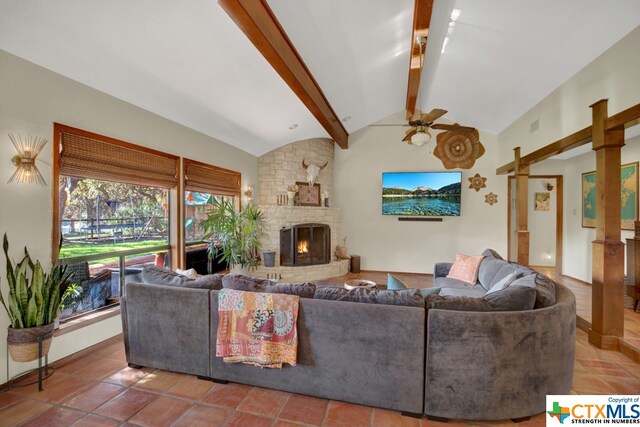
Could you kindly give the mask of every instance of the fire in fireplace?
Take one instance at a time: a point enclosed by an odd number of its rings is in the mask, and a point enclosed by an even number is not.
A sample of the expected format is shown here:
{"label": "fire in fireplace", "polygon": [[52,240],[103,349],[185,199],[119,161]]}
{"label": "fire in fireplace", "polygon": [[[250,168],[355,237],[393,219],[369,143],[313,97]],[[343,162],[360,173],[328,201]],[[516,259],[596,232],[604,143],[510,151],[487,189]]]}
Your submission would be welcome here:
{"label": "fire in fireplace", "polygon": [[330,262],[330,229],[328,225],[324,224],[300,224],[289,227],[283,227],[280,231],[280,265],[285,266],[303,266],[310,265],[325,264]]}

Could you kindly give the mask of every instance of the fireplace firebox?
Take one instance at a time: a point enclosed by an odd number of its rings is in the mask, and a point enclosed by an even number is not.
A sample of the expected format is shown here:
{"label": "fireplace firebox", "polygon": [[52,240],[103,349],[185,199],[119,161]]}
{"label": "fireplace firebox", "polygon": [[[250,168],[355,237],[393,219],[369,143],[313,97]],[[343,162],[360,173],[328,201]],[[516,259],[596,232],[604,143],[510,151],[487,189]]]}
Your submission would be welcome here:
{"label": "fireplace firebox", "polygon": [[280,265],[285,266],[304,266],[322,264],[326,264],[330,262],[330,250],[331,246],[330,227],[325,224],[308,223],[306,224],[300,224],[289,227],[283,227],[280,231]]}

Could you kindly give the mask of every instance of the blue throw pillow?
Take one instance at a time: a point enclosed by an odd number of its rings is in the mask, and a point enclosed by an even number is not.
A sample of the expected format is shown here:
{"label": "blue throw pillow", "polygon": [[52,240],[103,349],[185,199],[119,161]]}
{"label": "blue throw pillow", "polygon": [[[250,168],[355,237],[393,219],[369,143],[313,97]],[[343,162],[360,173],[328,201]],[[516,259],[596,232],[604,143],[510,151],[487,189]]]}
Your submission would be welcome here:
{"label": "blue throw pillow", "polygon": [[[402,281],[391,274],[388,274],[387,289],[390,290],[399,290],[408,289],[408,286]],[[439,294],[441,288],[422,288],[418,290],[424,299],[429,295],[435,294]]]}

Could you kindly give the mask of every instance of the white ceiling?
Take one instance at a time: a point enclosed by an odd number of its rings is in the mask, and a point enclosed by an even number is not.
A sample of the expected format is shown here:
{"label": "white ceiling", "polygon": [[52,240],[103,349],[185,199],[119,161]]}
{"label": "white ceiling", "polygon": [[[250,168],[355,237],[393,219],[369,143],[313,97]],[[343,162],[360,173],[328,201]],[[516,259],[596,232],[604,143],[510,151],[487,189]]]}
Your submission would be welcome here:
{"label": "white ceiling", "polygon": [[[291,141],[328,136],[326,132],[214,0],[171,1],[167,0],[0,0],[0,48],[44,67],[258,156]],[[429,38],[419,103],[425,111],[437,106],[450,110],[446,118],[497,133],[639,24],[640,0],[617,0],[614,7],[605,7],[603,0],[436,0]],[[403,109],[405,104],[413,7],[413,0],[372,0],[368,2],[337,0],[269,0],[269,3],[339,117],[351,116],[344,125],[350,133]],[[453,8],[462,10],[444,55],[439,54]],[[288,130],[293,122],[299,125],[295,130]]]}
{"label": "white ceiling", "polygon": [[[442,108],[449,110],[448,119],[495,133],[500,132],[580,70],[640,24],[640,1],[632,0],[604,1],[600,0],[436,0],[427,48],[426,64],[421,85],[421,104],[423,109]],[[452,9],[461,10],[453,29],[449,30]],[[449,39],[445,52],[441,54],[444,38],[448,33]]]}

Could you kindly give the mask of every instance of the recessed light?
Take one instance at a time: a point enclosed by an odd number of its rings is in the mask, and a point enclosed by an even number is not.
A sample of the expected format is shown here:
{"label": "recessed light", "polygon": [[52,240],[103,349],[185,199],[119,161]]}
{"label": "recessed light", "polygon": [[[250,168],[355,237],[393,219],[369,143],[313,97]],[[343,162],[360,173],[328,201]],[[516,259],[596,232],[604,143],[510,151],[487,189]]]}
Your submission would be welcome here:
{"label": "recessed light", "polygon": [[350,120],[351,118],[351,116],[346,116],[341,119],[344,122],[346,122]]}
{"label": "recessed light", "polygon": [[297,128],[298,126],[298,124],[296,123],[292,124],[289,127],[290,130],[293,130]]}

